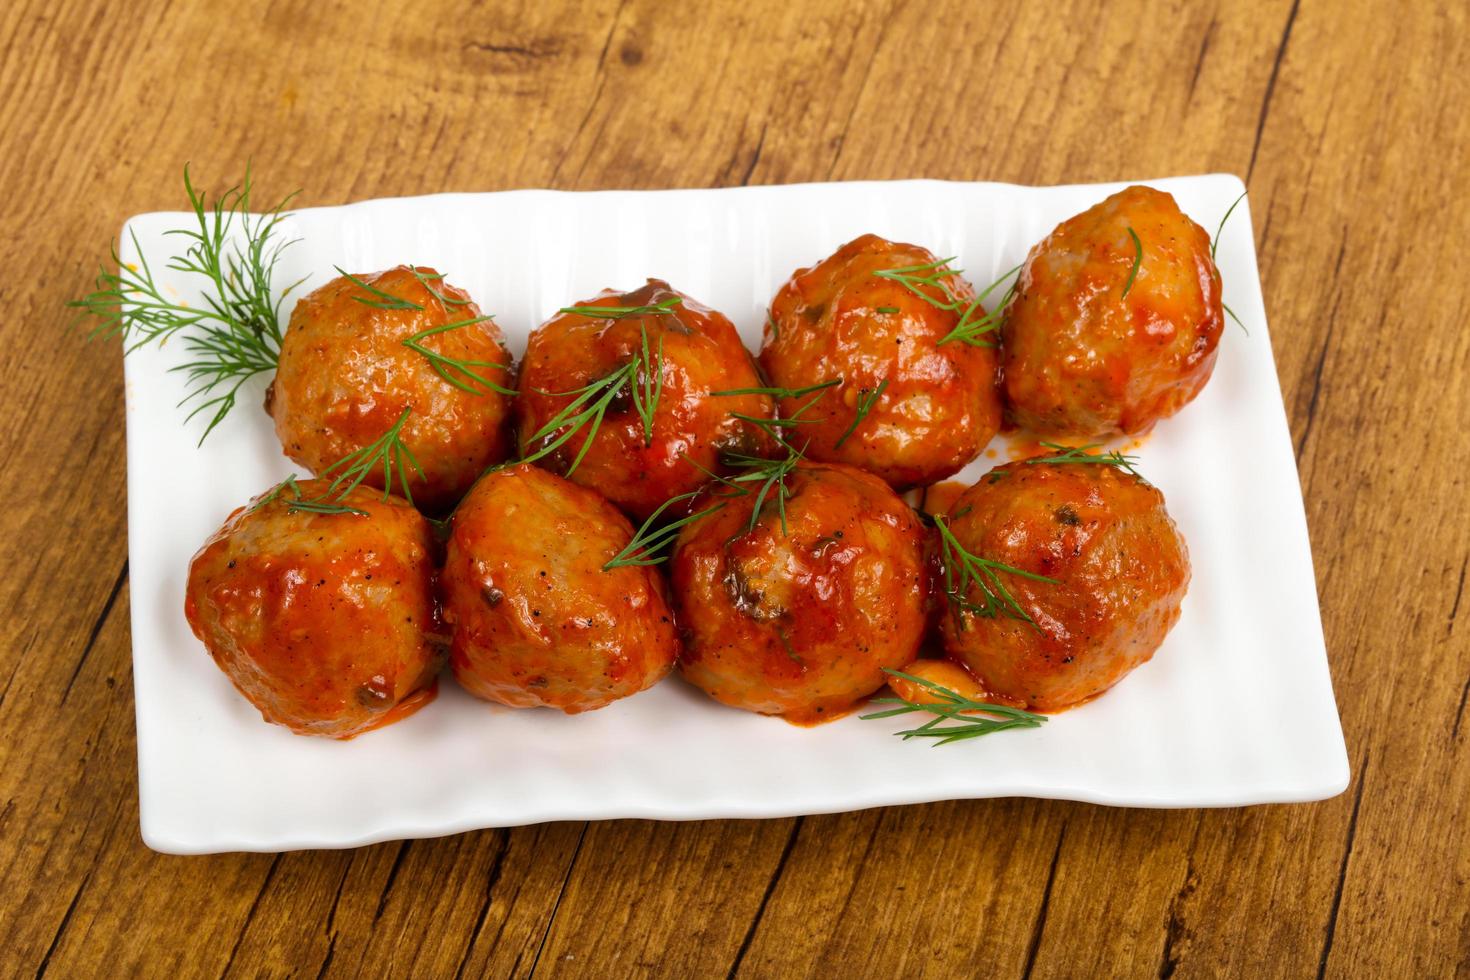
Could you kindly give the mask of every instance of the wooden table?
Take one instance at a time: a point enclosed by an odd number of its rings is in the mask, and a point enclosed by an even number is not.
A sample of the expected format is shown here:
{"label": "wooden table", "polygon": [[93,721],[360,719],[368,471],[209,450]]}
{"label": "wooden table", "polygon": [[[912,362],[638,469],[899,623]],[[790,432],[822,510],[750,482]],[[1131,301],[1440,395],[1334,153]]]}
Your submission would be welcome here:
{"label": "wooden table", "polygon": [[[614,0],[573,4],[326,3],[96,4],[80,0],[14,0],[0,8],[0,223],[5,509],[0,515],[0,788],[0,974],[661,975],[1447,975],[1470,971],[1470,600],[1461,611],[1470,545],[1466,451],[1470,426],[1470,55],[1467,5],[1268,0],[1203,4],[1028,4],[982,12],[973,4],[830,4],[809,13],[784,0],[747,0],[716,16],[691,3]],[[922,176],[1045,184],[1229,170],[1248,178],[1272,336],[1305,491],[1326,633],[1354,776],[1347,794],[1322,804],[1158,813],[1026,800],[962,802],[763,822],[558,824],[332,852],[180,858],[151,854],[139,840],[130,669],[121,364],[116,343],[85,344],[68,331],[63,302],[80,292],[127,214],[179,207],[182,163],[215,189],[238,177],[251,157],[266,196],[303,187],[302,205],[441,190],[696,186]]]}

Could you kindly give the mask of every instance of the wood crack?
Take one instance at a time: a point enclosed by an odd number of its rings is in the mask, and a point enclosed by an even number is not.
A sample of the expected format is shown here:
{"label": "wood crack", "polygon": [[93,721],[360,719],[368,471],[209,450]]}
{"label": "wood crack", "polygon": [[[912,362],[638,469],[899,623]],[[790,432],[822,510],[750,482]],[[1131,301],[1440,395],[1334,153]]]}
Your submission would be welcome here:
{"label": "wood crack", "polygon": [[878,810],[870,834],[862,855],[853,867],[853,877],[840,909],[833,921],[842,921],[846,915],[861,877],[861,873],[871,853],[877,836],[881,828],[886,811]]}
{"label": "wood crack", "polygon": [[494,890],[499,879],[503,860],[509,846],[509,831],[499,830],[500,845],[494,858],[487,877],[484,897],[464,952],[455,972],[455,980],[460,980],[464,975],[467,963],[482,930],[493,900]]}
{"label": "wood crack", "polygon": [[855,115],[872,73],[873,65],[882,46],[891,19],[885,18],[880,26],[878,36],[864,68],[862,77],[842,129],[838,137],[838,144],[826,176],[826,180],[832,180]]}
{"label": "wood crack", "polygon": [[1470,555],[1466,555],[1466,559],[1462,561],[1462,565],[1459,575],[1458,583],[1451,610],[1448,617],[1448,624],[1447,633],[1452,632],[1457,615],[1464,589],[1467,567],[1470,563]]}
{"label": "wood crack", "polygon": [[767,883],[761,899],[729,969],[727,973],[727,979],[735,977],[748,951],[771,898],[788,862],[804,820],[804,816],[797,816],[777,863]]}
{"label": "wood crack", "polygon": [[1265,216],[1260,233],[1258,248],[1258,254],[1263,256],[1267,253],[1274,212],[1275,197],[1273,196],[1266,206]]}
{"label": "wood crack", "polygon": [[1370,759],[1369,751],[1365,749],[1362,761],[1359,768],[1359,781],[1351,814],[1345,846],[1340,865],[1339,874],[1330,911],[1323,948],[1319,959],[1318,980],[1325,976],[1334,938],[1348,867],[1354,844],[1360,807],[1367,778]]}
{"label": "wood crack", "polygon": [[335,927],[335,918],[346,882],[355,859],[355,854],[347,860],[340,877],[329,912],[325,926],[325,931],[329,940],[328,950],[317,972],[317,980],[324,976],[333,960],[335,952],[335,945],[338,933]]}
{"label": "wood crack", "polygon": [[556,900],[548,917],[546,926],[535,956],[531,965],[529,976],[534,977],[536,972],[569,882],[573,875],[590,823],[584,823]]}
{"label": "wood crack", "polygon": [[1348,238],[1348,230],[1346,224],[1343,227],[1339,250],[1335,261],[1333,277],[1334,284],[1340,281],[1340,279]]}
{"label": "wood crack", "polygon": [[534,59],[553,58],[561,52],[561,42],[555,38],[540,38],[529,44],[498,44],[471,40],[464,43],[462,49],[468,51],[477,51],[497,55],[505,55],[514,58]]}
{"label": "wood crack", "polygon": [[[3,707],[7,696],[12,684],[21,664],[25,658],[25,653],[23,652],[13,665],[3,689],[0,689],[0,707]],[[26,648],[29,649],[29,643]]]}
{"label": "wood crack", "polygon": [[129,561],[125,559],[104,605],[93,623],[87,642],[78,661],[63,690],[60,704],[64,706],[75,682],[94,647],[102,629],[112,610],[128,575]]}
{"label": "wood crack", "polygon": [[1191,100],[1194,93],[1202,70],[1202,66],[1209,48],[1215,30],[1217,26],[1217,22],[1213,17],[1204,34],[1189,85],[1186,102]]}
{"label": "wood crack", "polygon": [[[119,795],[111,814],[111,819],[102,837],[100,846],[96,849],[91,862],[46,952],[38,966],[36,977],[39,978],[46,973],[50,961],[69,925],[80,898],[85,891],[104,856],[108,853],[119,822],[119,816],[127,801],[126,797]],[[95,805],[88,815],[86,823],[87,833],[91,832],[96,811]],[[5,812],[8,817],[9,804]],[[48,846],[47,855],[51,852]]]}
{"label": "wood crack", "polygon": [[1044,890],[1041,903],[1028,945],[1027,956],[1022,978],[1029,978],[1033,971],[1047,920],[1049,904],[1051,898],[1060,856],[1064,841],[1067,827],[1064,823],[1059,834]]}
{"label": "wood crack", "polygon": [[382,891],[373,918],[375,924],[380,920],[384,912],[389,895],[398,875],[407,852],[412,842],[407,840],[401,842]]}
{"label": "wood crack", "polygon": [[1452,739],[1458,739],[1467,703],[1467,698],[1470,698],[1470,676],[1468,676],[1462,690],[1454,722],[1452,726],[1451,735]]}
{"label": "wood crack", "polygon": [[592,98],[552,173],[551,184],[556,184],[569,154],[577,144],[592,115],[600,101],[605,81],[605,67],[606,57],[628,0],[621,0],[614,14],[595,68],[594,77],[595,86]]}
{"label": "wood crack", "polygon": [[46,974],[51,959],[59,945],[60,941],[70,922],[81,897],[90,881],[91,871],[89,871],[78,887],[44,955],[40,961],[35,975],[38,980]]}
{"label": "wood crack", "polygon": [[748,166],[740,182],[740,186],[749,186],[750,181],[754,171],[761,157],[763,149],[764,141],[767,135],[768,123],[762,125],[762,127],[755,150]]}
{"label": "wood crack", "polygon": [[1327,333],[1314,370],[1312,392],[1309,400],[1302,434],[1296,448],[1295,457],[1299,468],[1304,450],[1312,430],[1321,390],[1325,363],[1333,338],[1341,294],[1339,293],[1334,302],[1332,311],[1330,315]]}
{"label": "wood crack", "polygon": [[1198,885],[1199,879],[1194,860],[1204,822],[1197,818],[1194,833],[1186,858],[1186,873],[1183,882],[1168,907],[1168,920],[1165,927],[1165,940],[1159,970],[1159,980],[1169,980],[1178,970],[1182,957],[1181,947],[1191,938],[1191,932],[1184,923],[1183,908],[1193,894]]}
{"label": "wood crack", "polygon": [[249,909],[228,957],[220,975],[221,979],[228,974],[242,944],[245,935],[255,916],[263,897],[270,885],[276,873],[282,854],[278,852],[273,858],[266,875]]}
{"label": "wood crack", "polygon": [[1298,11],[1300,0],[1293,0],[1269,76],[1258,119],[1258,123],[1251,155],[1247,171],[1246,183],[1249,184],[1255,166],[1277,79]]}

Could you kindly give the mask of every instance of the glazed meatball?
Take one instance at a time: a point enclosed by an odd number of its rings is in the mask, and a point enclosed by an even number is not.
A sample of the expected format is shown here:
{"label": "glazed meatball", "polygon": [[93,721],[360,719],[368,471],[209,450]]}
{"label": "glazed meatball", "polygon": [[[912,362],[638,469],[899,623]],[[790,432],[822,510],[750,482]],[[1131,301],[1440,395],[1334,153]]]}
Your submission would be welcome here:
{"label": "glazed meatball", "polygon": [[[763,382],[729,319],[652,278],[630,294],[605,291],[577,308],[585,312],[562,312],[536,329],[530,337],[516,409],[521,455],[584,486],[595,488],[636,519],[646,518],[669,498],[698,489],[708,479],[707,472],[726,473],[727,455],[762,456],[772,451],[772,441],[763,429],[735,416],[769,419],[774,413],[773,401],[765,394],[723,395],[715,393],[759,388]],[[599,420],[572,421],[569,417],[602,404],[606,414]],[[650,411],[651,425],[647,427],[639,405]],[[592,308],[610,308],[608,315],[593,315]],[[554,425],[560,412],[565,424]]]}
{"label": "glazed meatball", "polygon": [[361,512],[316,513],[292,510],[292,502],[319,499],[329,489],[323,480],[283,484],[233,513],[220,530],[208,539],[190,563],[185,603],[186,620],[218,665],[265,719],[302,734],[347,738],[401,719],[433,699],[447,644],[436,612],[432,532],[429,522],[404,500],[362,487],[330,496],[333,504]]}
{"label": "glazed meatball", "polygon": [[485,476],[471,491],[455,514],[442,581],[445,618],[452,628],[451,666],[459,682],[473,695],[514,707],[551,706],[572,714],[601,707],[654,685],[670,671],[680,647],[662,576],[651,566],[625,565],[604,570],[604,566],[628,545],[634,533],[625,516],[598,494],[526,463]]}
{"label": "glazed meatball", "polygon": [[923,553],[923,528],[916,514],[878,477],[844,465],[800,463],[785,479],[784,528],[776,489],[766,496],[752,528],[751,517],[759,494],[702,496],[695,507],[723,503],[720,509],[682,528],[670,564],[680,624],[686,631],[686,648],[679,665],[684,678],[727,705],[807,723],[833,718],[885,684],[884,668],[899,668],[914,659],[925,630],[928,575]]}
{"label": "glazed meatball", "polygon": [[[379,439],[408,411],[399,436],[424,473],[406,465],[413,502],[431,511],[445,511],[461,497],[485,469],[506,459],[511,451],[511,396],[496,388],[513,389],[512,358],[504,347],[500,329],[460,290],[446,283],[433,269],[401,267],[357,277],[368,289],[340,276],[298,301],[282,342],[278,368],[266,403],[286,455],[316,474]],[[373,473],[367,482],[381,487],[381,473]],[[406,345],[413,341],[434,356]],[[426,336],[425,331],[450,327]]]}
{"label": "glazed meatball", "polygon": [[1170,194],[1135,185],[1066,221],[1032,249],[1019,275],[1016,295],[1003,324],[1003,379],[1008,418],[1020,428],[1039,434],[1084,438],[1145,431],[1190,402],[1210,379],[1223,324],[1220,277],[1212,259],[1208,234],[1180,211]]}
{"label": "glazed meatball", "polygon": [[[883,477],[897,489],[931,483],[950,475],[974,459],[996,433],[1002,414],[996,383],[998,331],[976,332],[969,341],[950,336],[964,318],[969,325],[985,317],[983,306],[970,307],[975,294],[968,283],[955,273],[938,277],[939,285],[914,284],[932,303],[898,280],[877,273],[921,266],[909,275],[933,277],[940,268],[934,255],[919,246],[893,243],[871,234],[852,241],[815,266],[797,271],[774,297],[759,360],[773,386],[798,390],[836,378],[842,381],[800,415],[816,421],[792,433],[810,459],[858,465]],[[779,407],[784,418],[796,413],[813,396],[783,397]]]}
{"label": "glazed meatball", "polygon": [[[1017,461],[990,472],[955,501],[949,518],[937,518],[954,537],[942,554],[946,566],[941,588],[948,589],[940,630],[947,653],[968,668],[985,689],[1043,712],[1064,709],[1103,693],[1152,656],[1178,618],[1190,575],[1186,544],[1166,511],[1162,494],[1139,478],[1108,465]],[[962,553],[1049,580],[1044,581],[1006,570],[992,568],[988,594],[965,573]]]}

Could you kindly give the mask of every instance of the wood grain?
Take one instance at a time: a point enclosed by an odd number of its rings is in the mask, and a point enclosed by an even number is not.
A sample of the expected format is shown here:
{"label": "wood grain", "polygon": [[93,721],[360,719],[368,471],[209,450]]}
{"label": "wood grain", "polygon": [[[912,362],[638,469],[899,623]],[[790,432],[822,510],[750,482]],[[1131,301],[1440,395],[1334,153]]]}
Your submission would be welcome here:
{"label": "wood grain", "polygon": [[[0,101],[12,109],[0,134],[0,246],[4,251],[0,450],[8,505],[0,514],[0,769],[0,974],[69,975],[799,976],[870,975],[1447,976],[1470,971],[1470,620],[1466,450],[1470,450],[1470,279],[1463,270],[1470,243],[1470,12],[1463,3],[1374,4],[1363,0],[955,5],[615,2],[104,4],[18,0],[0,7]],[[913,176],[1051,183],[1229,170],[1248,178],[1272,337],[1306,497],[1326,634],[1354,773],[1348,793],[1320,805],[1147,813],[1025,800],[950,803],[770,822],[561,824],[332,852],[180,858],[151,854],[139,840],[129,649],[121,374],[115,346],[81,344],[64,312],[127,214],[179,206],[178,171],[184,160],[218,186],[252,157],[268,194],[304,187],[303,205],[440,190],[697,186]]]}

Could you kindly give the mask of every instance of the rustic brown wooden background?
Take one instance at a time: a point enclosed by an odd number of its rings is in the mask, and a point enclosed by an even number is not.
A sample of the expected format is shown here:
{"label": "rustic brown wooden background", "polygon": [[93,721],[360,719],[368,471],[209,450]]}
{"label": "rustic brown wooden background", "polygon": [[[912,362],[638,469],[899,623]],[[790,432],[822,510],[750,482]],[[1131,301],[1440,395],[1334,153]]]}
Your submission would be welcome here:
{"label": "rustic brown wooden background", "polygon": [[[994,6],[745,0],[718,14],[680,0],[496,4],[361,2],[102,3],[13,0],[0,6],[0,302],[3,507],[0,517],[0,897],[0,973],[88,976],[133,974],[702,975],[1446,975],[1470,972],[1470,612],[1458,619],[1470,547],[1466,451],[1470,449],[1470,55],[1466,4],[1291,0]],[[237,178],[252,157],[266,197],[301,187],[303,205],[439,190],[693,186],[915,176],[1049,183],[1230,170],[1249,180],[1272,338],[1299,458],[1328,643],[1354,774],[1349,792],[1326,804],[1154,813],[1032,801],[965,802],[768,822],[562,824],[336,852],[182,858],[153,855],[139,841],[129,645],[124,443],[119,351],[69,335],[64,311],[127,214],[179,207],[182,162],[216,189]]]}

